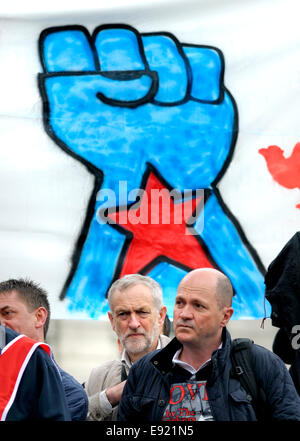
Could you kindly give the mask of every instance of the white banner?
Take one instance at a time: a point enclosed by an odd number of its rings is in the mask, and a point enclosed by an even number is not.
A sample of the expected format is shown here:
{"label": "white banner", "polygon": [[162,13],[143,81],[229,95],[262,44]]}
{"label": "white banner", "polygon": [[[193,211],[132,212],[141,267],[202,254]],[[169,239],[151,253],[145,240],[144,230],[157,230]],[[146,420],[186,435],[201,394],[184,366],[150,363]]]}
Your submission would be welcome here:
{"label": "white banner", "polygon": [[260,318],[269,313],[269,304],[264,305],[264,274],[269,264],[300,226],[300,132],[298,118],[300,102],[300,50],[299,7],[297,1],[272,0],[239,2],[211,0],[128,2],[112,1],[105,5],[87,0],[81,6],[62,1],[23,3],[12,1],[0,6],[1,29],[0,38],[0,183],[0,280],[23,277],[39,282],[49,293],[53,318],[100,318],[107,312],[106,293],[112,282],[125,274],[137,272],[151,276],[161,283],[168,312],[171,318],[177,284],[186,272],[201,266],[216,267],[229,276],[235,290],[234,305],[236,319]]}

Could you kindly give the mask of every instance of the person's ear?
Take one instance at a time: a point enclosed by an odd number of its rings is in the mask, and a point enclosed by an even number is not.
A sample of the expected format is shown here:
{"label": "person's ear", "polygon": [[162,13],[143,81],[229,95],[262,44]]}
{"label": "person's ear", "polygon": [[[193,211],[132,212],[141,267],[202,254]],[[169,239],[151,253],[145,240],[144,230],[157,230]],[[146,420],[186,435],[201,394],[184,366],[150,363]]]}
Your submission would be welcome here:
{"label": "person's ear", "polygon": [[221,327],[225,327],[229,321],[232,316],[234,311],[232,307],[230,306],[225,306],[223,309],[223,318],[221,322]]}
{"label": "person's ear", "polygon": [[112,314],[109,310],[108,312],[108,317],[109,319],[113,330],[115,330],[114,319]]}
{"label": "person's ear", "polygon": [[47,309],[43,307],[39,307],[35,312],[35,326],[37,329],[42,328],[43,328],[46,322],[48,315]]}
{"label": "person's ear", "polygon": [[164,322],[166,316],[167,310],[166,306],[164,306],[160,309],[159,313],[158,322],[159,320],[159,325],[161,328],[162,329]]}

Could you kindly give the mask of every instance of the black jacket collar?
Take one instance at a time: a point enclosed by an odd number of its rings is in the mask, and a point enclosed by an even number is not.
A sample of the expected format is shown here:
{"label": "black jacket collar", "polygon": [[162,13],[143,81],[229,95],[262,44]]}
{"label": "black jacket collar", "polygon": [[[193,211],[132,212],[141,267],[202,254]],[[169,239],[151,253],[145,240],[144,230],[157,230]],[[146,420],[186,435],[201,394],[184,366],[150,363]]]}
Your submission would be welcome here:
{"label": "black jacket collar", "polygon": [[[175,336],[168,345],[164,348],[160,350],[155,352],[150,361],[160,372],[164,375],[172,369],[173,365],[172,359],[174,355],[178,349],[182,348],[182,345]],[[221,368],[224,367],[230,348],[231,340],[230,335],[226,328],[224,328],[222,334],[222,342],[223,344],[221,349],[214,352],[211,357],[213,364],[216,364],[217,360],[219,360],[219,364]]]}

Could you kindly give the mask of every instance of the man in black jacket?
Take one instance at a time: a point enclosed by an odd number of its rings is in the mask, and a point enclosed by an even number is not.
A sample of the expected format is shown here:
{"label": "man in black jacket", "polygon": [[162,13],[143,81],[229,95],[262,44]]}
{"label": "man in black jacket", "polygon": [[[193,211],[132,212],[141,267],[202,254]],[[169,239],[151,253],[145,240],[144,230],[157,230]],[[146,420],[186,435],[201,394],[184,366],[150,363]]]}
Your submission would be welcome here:
{"label": "man in black jacket", "polygon": [[290,373],[299,395],[300,393],[300,325],[300,232],[296,232],[285,245],[273,261],[269,265],[265,278],[265,292],[266,298],[270,303],[272,308],[271,317],[273,326],[279,328],[273,343],[273,350],[286,364],[290,365]]}
{"label": "man in black jacket", "polygon": [[[230,359],[231,339],[226,327],[233,313],[232,302],[233,291],[229,279],[217,270],[204,268],[192,271],[185,276],[179,285],[174,307],[173,322],[176,337],[163,349],[143,357],[131,369],[119,407],[119,421],[196,421],[205,420],[228,421],[253,421],[257,419],[250,397],[243,388],[237,378],[232,376]],[[253,344],[252,353],[253,366],[257,382],[264,391],[271,419],[281,419],[300,420],[300,400],[285,365],[276,355],[264,348]]]}
{"label": "man in black jacket", "polygon": [[59,372],[56,366],[50,356],[50,348],[46,345],[35,341],[27,337],[21,335],[5,327],[0,324],[0,374],[1,378],[0,387],[0,421],[7,421],[42,420],[65,421],[69,421],[70,417]]}

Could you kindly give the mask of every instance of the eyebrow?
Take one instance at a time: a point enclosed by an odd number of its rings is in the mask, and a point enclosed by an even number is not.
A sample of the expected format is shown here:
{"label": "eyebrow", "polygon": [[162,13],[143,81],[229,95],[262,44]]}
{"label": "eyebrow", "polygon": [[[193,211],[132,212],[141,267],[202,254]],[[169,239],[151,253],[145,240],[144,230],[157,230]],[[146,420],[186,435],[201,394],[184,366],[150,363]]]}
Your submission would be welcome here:
{"label": "eyebrow", "polygon": [[[138,312],[144,310],[150,311],[151,309],[151,308],[145,305],[141,306],[140,306],[133,309],[134,312]],[[124,308],[120,307],[115,309],[115,313],[126,312],[130,312],[133,311],[129,308]]]}
{"label": "eyebrow", "polygon": [[14,309],[10,306],[12,305],[6,305],[2,307],[0,307],[0,311],[4,311],[11,308],[12,309]]}
{"label": "eyebrow", "polygon": [[[201,299],[196,296],[195,297],[191,295],[189,298],[189,301],[194,303],[196,302],[200,303],[204,305],[208,305],[210,303],[207,300],[203,299]],[[185,302],[187,302],[187,298],[183,295],[182,294],[178,294],[175,298],[175,303],[177,299]]]}
{"label": "eyebrow", "polygon": [[177,296],[176,294],[175,300],[180,299],[184,299],[185,297],[179,294]]}

